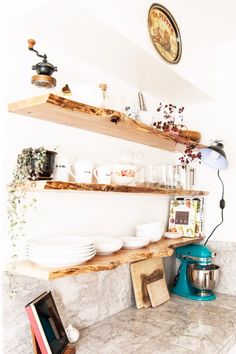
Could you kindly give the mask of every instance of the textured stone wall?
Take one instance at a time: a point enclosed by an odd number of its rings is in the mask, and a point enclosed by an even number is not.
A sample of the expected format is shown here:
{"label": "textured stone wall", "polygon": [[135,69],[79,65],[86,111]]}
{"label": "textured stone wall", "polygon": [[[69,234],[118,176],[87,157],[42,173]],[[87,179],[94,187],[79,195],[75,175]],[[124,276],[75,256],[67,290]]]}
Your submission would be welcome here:
{"label": "textured stone wall", "polygon": [[[29,322],[24,307],[28,303],[45,291],[51,290],[61,318],[65,327],[70,323],[77,328],[81,329],[130,307],[134,304],[134,300],[129,265],[127,264],[110,271],[104,271],[75,276],[69,276],[49,281],[39,280],[32,278],[18,275],[14,277],[14,287],[17,293],[12,300],[9,295],[9,287],[7,275],[4,277],[3,292],[3,315],[4,331],[3,335],[4,339],[4,354],[33,354],[31,340]],[[168,284],[172,282],[174,274],[174,257],[164,258],[164,263],[167,282]]]}

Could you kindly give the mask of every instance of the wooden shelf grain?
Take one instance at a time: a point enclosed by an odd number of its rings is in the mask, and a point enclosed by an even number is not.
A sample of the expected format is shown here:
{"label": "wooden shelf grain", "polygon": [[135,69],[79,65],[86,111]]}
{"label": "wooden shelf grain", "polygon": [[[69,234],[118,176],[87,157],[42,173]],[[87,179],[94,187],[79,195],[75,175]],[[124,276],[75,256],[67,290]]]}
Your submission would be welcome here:
{"label": "wooden shelf grain", "polygon": [[[66,125],[127,140],[169,151],[175,151],[183,149],[183,145],[190,141],[183,137],[159,131],[146,125],[131,119],[122,113],[113,110],[100,108],[91,106],[49,93],[49,94],[35,97],[9,104],[8,109],[10,112],[26,116]],[[203,147],[203,145],[198,144],[198,147]],[[191,142],[195,145],[197,142]]]}
{"label": "wooden shelf grain", "polygon": [[130,193],[139,193],[175,196],[175,195],[182,196],[205,196],[209,194],[209,192],[205,191],[190,190],[178,189],[169,189],[157,187],[135,186],[112,185],[100,184],[90,184],[78,183],[55,181],[38,181],[36,182],[28,182],[23,185],[19,185],[19,188],[25,188],[26,191],[73,191],[80,191],[103,192]]}
{"label": "wooden shelf grain", "polygon": [[92,260],[80,265],[61,269],[51,269],[38,265],[33,262],[26,260],[17,262],[16,266],[9,265],[7,270],[15,272],[14,273],[35,278],[47,280],[55,279],[67,276],[78,275],[87,273],[114,269],[120,265],[124,264],[152,258],[165,257],[171,256],[174,252],[174,248],[181,246],[194,243],[198,243],[202,241],[204,237],[192,238],[186,238],[182,237],[177,239],[168,239],[162,236],[162,239],[155,243],[153,243],[141,249],[133,250],[125,250],[123,249],[111,255],[103,256],[96,255]]}

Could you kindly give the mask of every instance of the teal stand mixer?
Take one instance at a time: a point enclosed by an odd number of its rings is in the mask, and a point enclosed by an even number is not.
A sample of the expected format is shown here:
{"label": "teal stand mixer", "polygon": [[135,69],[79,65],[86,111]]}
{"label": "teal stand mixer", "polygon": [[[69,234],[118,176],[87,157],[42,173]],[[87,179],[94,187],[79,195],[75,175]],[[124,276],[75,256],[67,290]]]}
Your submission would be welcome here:
{"label": "teal stand mixer", "polygon": [[188,245],[176,248],[176,256],[181,262],[179,269],[176,276],[174,286],[171,290],[171,292],[179,296],[187,298],[193,300],[204,301],[208,301],[213,300],[217,297],[211,290],[217,285],[219,278],[219,266],[212,264],[212,259],[215,254],[207,247],[202,245],[192,244]]}

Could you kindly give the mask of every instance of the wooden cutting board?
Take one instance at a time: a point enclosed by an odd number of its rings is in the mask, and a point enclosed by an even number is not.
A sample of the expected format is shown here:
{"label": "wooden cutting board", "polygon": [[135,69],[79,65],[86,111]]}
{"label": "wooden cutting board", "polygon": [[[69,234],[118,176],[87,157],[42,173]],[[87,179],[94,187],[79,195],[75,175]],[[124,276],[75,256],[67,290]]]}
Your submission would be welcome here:
{"label": "wooden cutting board", "polygon": [[165,279],[163,278],[161,279],[149,284],[147,284],[147,288],[150,300],[152,307],[154,307],[158,306],[167,301],[171,299],[170,298],[169,292],[167,288]]}
{"label": "wooden cutting board", "polygon": [[164,302],[169,300],[169,293],[166,284],[162,258],[156,258],[154,259],[149,259],[136,262],[130,264],[131,275],[133,286],[136,304],[137,309],[150,307],[152,305],[153,307]]}

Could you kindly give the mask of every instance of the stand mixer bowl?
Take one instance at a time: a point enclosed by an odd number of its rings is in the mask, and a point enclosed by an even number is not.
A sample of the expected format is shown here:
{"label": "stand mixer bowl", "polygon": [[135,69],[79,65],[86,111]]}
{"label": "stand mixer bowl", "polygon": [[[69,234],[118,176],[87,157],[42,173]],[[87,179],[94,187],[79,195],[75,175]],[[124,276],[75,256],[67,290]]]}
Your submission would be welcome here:
{"label": "stand mixer bowl", "polygon": [[202,266],[196,263],[193,263],[188,265],[188,278],[192,286],[200,292],[198,293],[202,296],[207,296],[211,294],[211,290],[216,286],[219,280],[219,271],[220,267],[214,264],[206,265],[207,266]]}

